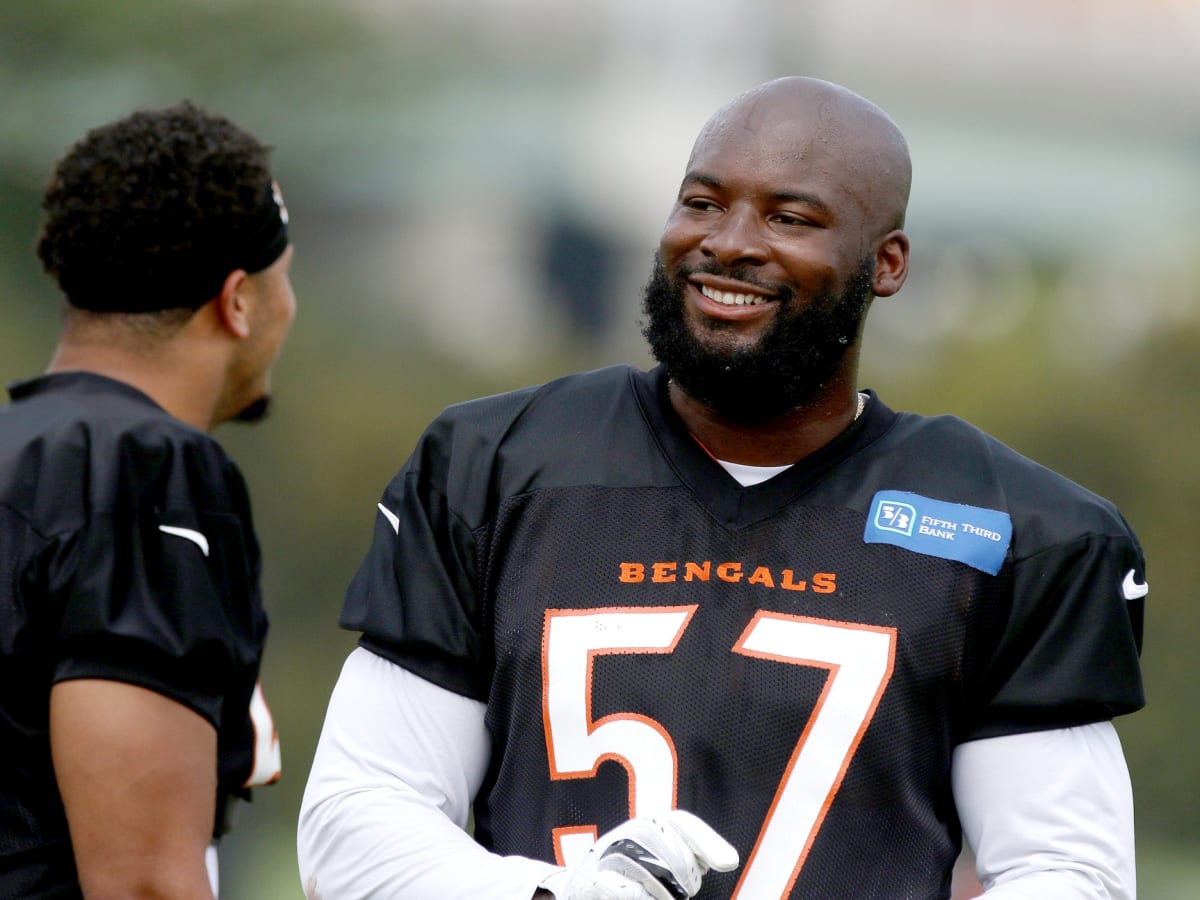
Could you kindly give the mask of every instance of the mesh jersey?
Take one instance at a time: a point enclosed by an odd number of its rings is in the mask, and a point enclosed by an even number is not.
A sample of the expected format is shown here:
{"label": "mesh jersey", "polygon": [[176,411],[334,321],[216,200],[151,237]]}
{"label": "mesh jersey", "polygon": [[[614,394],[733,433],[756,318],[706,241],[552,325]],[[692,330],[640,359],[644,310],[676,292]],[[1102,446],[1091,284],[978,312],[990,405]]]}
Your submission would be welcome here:
{"label": "mesh jersey", "polygon": [[[1124,584],[1144,584],[1144,564],[1137,540],[1113,505],[1023,457],[959,419],[892,412],[874,397],[861,418],[825,448],[764,484],[743,489],[693,441],[668,405],[665,374],[616,367],[450,408],[432,424],[385,492],[372,546],[348,590],[341,623],[362,632],[362,645],[453,691],[485,701],[495,751],[475,808],[477,840],[493,851],[563,862],[623,819],[671,804],[696,812],[739,848],[739,871],[706,876],[700,898],[946,898],[961,839],[948,777],[954,745],[975,738],[1105,720],[1143,705],[1139,664],[1142,600]],[[880,496],[909,497],[920,527],[942,532],[880,541]],[[993,565],[961,561],[952,555],[968,537],[988,543]],[[1012,538],[971,524],[982,516],[1008,518]],[[950,508],[975,510],[952,522],[942,514]]]}
{"label": "mesh jersey", "polygon": [[131,386],[92,374],[64,372],[11,386],[12,404],[0,410],[0,897],[78,897],[67,826],[51,765],[48,728],[49,691],[54,682],[79,678],[100,678],[131,683],[157,691],[193,709],[218,728],[219,785],[223,795],[248,795],[247,783],[264,783],[277,775],[273,730],[256,684],[267,624],[259,593],[259,556],[244,482],[229,458],[210,437],[176,420]]}

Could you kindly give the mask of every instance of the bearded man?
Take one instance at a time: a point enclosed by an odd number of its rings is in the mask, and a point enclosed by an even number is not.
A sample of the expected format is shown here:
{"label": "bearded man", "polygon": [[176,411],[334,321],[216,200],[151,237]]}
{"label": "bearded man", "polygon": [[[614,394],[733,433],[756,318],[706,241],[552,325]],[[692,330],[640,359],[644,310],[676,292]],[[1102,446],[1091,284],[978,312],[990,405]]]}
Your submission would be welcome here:
{"label": "bearded man", "polygon": [[843,87],[809,78],[783,78],[752,89],[715,113],[698,137],[662,238],[645,299],[645,334],[660,365],[648,372],[619,366],[449,408],[433,422],[379,501],[373,542],[347,594],[340,624],[362,634],[336,686],[300,813],[300,870],[309,896],[593,900],[947,897],[965,835],[989,898],[1133,897],[1132,791],[1112,718],[1143,705],[1139,655],[1146,566],[1136,538],[1112,504],[1024,458],[960,419],[896,412],[856,383],[864,319],[872,299],[895,296],[908,275],[909,241],[903,229],[912,171],[905,139],[883,110]]}

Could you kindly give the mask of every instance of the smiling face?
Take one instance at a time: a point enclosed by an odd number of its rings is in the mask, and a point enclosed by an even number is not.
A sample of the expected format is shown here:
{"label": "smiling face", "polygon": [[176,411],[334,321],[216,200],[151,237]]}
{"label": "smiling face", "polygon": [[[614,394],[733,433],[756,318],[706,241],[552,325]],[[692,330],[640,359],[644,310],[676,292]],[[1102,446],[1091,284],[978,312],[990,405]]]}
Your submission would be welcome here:
{"label": "smiling face", "polygon": [[[643,306],[648,320],[644,331],[654,355],[687,393],[732,423],[757,424],[810,403],[838,370],[859,335],[870,297],[871,261],[865,259],[841,292],[820,292],[799,303],[791,289],[778,285],[769,299],[751,289],[750,275],[737,270],[677,271],[673,276],[657,256]],[[699,278],[707,281],[710,277],[738,281],[738,293],[702,288],[703,302],[690,297]],[[711,303],[721,307],[708,312],[704,308]]]}
{"label": "smiling face", "polygon": [[730,420],[757,421],[808,404],[830,385],[853,375],[863,320],[872,295],[887,296],[900,288],[907,268],[907,240],[900,231],[908,187],[907,151],[895,126],[872,105],[842,88],[808,79],[784,79],[743,96],[715,115],[697,140],[673,210],[665,226],[655,270],[647,290],[645,332],[654,353],[688,393]]}

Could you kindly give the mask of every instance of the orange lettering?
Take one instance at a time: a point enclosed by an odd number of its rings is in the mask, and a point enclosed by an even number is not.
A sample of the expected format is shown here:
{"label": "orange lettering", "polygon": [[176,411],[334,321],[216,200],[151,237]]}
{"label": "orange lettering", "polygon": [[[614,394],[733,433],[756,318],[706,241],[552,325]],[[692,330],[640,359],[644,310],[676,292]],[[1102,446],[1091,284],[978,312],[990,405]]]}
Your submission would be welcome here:
{"label": "orange lettering", "polygon": [[775,587],[774,582],[770,570],[766,567],[760,566],[749,576],[748,583],[762,585],[768,587]]}
{"label": "orange lettering", "polygon": [[836,573],[814,573],[812,580],[813,584],[813,591],[821,593],[831,593],[836,591]]}
{"label": "orange lettering", "polygon": [[785,589],[795,591],[804,591],[808,588],[805,580],[794,581],[794,571],[790,569],[783,569],[783,577],[780,586]]}
{"label": "orange lettering", "polygon": [[676,562],[659,562],[652,565],[652,581],[656,583],[670,583],[676,580]]}
{"label": "orange lettering", "polygon": [[742,571],[741,564],[737,562],[727,562],[718,566],[717,571],[718,577],[727,582],[736,583],[741,581],[743,575]]}
{"label": "orange lettering", "polygon": [[643,581],[645,577],[645,565],[638,563],[632,563],[626,562],[620,564],[620,570],[619,581],[623,583],[639,583]]}
{"label": "orange lettering", "polygon": [[778,572],[779,580],[769,566],[757,566],[747,575],[741,562],[730,561],[714,565],[712,560],[699,561],[662,561],[649,563],[629,562],[619,563],[619,582],[629,584],[643,583],[648,580],[657,584],[674,583],[682,579],[687,582],[700,581],[705,582],[710,581],[714,570],[719,579],[728,583],[739,583],[744,580],[749,584],[800,592],[811,590],[817,593],[829,594],[837,591],[837,574],[828,572],[814,573],[809,581],[797,577],[796,570],[785,568]]}

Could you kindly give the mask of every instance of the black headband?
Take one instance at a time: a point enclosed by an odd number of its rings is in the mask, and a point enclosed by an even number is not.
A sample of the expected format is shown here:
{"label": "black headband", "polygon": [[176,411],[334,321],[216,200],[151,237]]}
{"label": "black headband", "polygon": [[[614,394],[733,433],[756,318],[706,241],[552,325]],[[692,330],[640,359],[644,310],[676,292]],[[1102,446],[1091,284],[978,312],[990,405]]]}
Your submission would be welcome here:
{"label": "black headband", "polygon": [[112,285],[102,285],[103,279],[91,283],[84,289],[69,290],[68,295],[73,305],[100,312],[151,312],[174,308],[198,309],[218,295],[229,273],[241,269],[252,274],[266,269],[282,255],[289,243],[287,210],[277,184],[273,181],[264,189],[258,208],[236,225],[208,238],[196,241],[191,252],[172,261],[168,272],[159,261],[156,267],[161,274],[157,278],[143,277],[139,279],[115,278]]}
{"label": "black headband", "polygon": [[244,235],[239,239],[236,251],[240,262],[233,268],[240,268],[250,273],[258,272],[270,266],[281,256],[288,244],[288,213],[277,183],[272,181],[258,213],[247,225]]}

